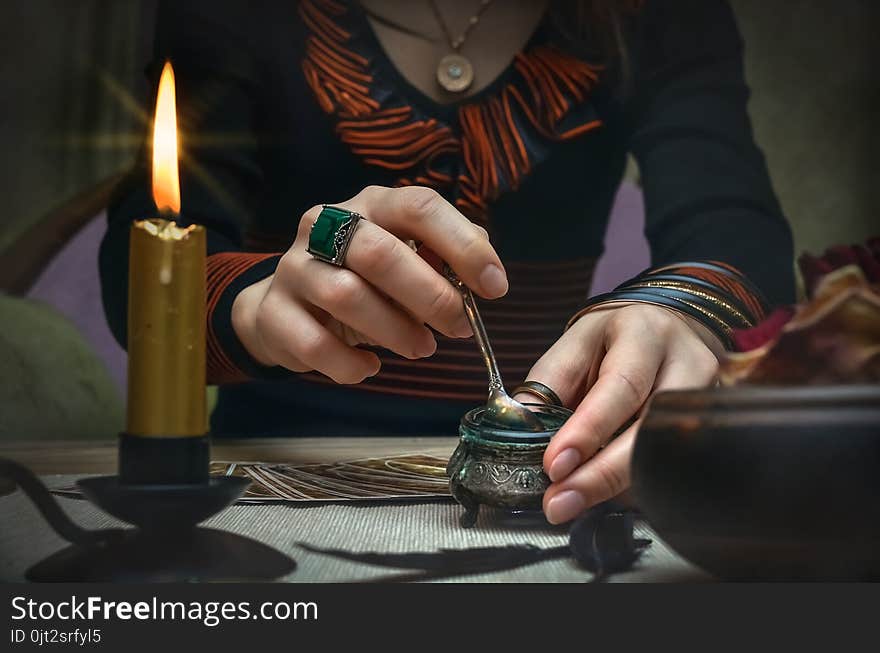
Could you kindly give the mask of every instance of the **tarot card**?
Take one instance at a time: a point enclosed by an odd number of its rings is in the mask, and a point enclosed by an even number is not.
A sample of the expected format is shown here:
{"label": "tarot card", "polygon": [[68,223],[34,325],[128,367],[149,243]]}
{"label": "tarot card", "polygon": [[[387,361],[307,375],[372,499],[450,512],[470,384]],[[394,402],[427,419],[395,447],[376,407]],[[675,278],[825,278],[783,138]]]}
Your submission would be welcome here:
{"label": "tarot card", "polygon": [[[234,475],[248,478],[253,482],[239,502],[240,504],[282,502],[301,503],[324,502],[420,500],[450,497],[446,470],[447,459],[422,454],[408,454],[397,456],[371,458],[333,463],[291,464],[214,461],[211,465],[211,475]],[[59,496],[81,498],[81,493],[75,485],[52,490]]]}

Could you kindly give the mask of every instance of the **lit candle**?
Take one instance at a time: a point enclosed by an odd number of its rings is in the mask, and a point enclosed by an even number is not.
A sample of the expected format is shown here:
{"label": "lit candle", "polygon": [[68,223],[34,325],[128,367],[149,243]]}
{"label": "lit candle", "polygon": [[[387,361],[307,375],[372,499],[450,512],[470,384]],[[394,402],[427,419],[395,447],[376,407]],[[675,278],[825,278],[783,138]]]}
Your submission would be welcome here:
{"label": "lit candle", "polygon": [[130,234],[128,325],[128,378],[127,431],[120,440],[120,478],[125,483],[191,483],[207,481],[208,453],[205,388],[206,294],[206,239],[204,227],[196,225],[181,227],[175,224],[180,212],[180,197],[174,76],[170,63],[166,63],[162,73],[157,96],[153,138],[153,198],[162,217],[133,222]]}

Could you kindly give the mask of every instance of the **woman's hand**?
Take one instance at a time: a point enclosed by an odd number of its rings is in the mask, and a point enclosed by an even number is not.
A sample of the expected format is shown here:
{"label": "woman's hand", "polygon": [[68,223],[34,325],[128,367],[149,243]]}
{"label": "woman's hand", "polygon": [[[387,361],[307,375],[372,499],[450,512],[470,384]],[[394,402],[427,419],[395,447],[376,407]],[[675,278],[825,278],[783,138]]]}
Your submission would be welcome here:
{"label": "woman's hand", "polygon": [[[564,404],[575,409],[574,413],[551,441],[544,455],[544,468],[552,482],[544,497],[543,510],[551,523],[566,522],[591,506],[623,493],[630,486],[630,457],[641,418],[612,440],[615,433],[640,411],[651,394],[663,390],[705,386],[715,380],[718,364],[717,354],[723,350],[721,343],[710,331],[696,321],[664,308],[641,304],[613,305],[587,313],[574,323],[533,367],[527,378],[546,384],[557,392]],[[518,400],[535,401],[530,394],[518,394]]]}
{"label": "woman's hand", "polygon": [[243,345],[256,360],[267,366],[279,365],[297,372],[318,370],[339,383],[357,383],[379,372],[380,361],[375,354],[355,346],[363,343],[379,345],[411,360],[432,355],[437,343],[427,325],[450,337],[471,336],[459,292],[437,271],[407,245],[406,240],[420,241],[452,266],[458,277],[484,298],[497,298],[507,293],[508,283],[504,269],[484,230],[472,223],[434,191],[423,187],[388,188],[368,187],[350,200],[334,205],[359,213],[365,218],[358,223],[343,268],[315,259],[306,251],[310,230],[322,207],[317,205],[302,215],[294,244],[281,259],[274,275],[239,292],[232,309],[232,326]]}

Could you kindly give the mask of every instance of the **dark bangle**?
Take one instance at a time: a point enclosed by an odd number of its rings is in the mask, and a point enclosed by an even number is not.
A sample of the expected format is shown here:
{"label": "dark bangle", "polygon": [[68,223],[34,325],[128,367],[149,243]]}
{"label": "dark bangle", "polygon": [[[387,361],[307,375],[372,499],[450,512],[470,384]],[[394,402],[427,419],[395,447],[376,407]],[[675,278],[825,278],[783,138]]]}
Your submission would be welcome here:
{"label": "dark bangle", "polygon": [[720,317],[730,328],[750,328],[759,322],[768,312],[768,305],[761,295],[741,273],[731,266],[711,261],[699,261],[670,264],[649,270],[620,286],[616,290],[653,288],[666,294],[677,291],[674,296],[685,301],[692,302]]}
{"label": "dark bangle", "polygon": [[625,290],[641,290],[649,292],[654,292],[686,302],[695,303],[717,316],[728,326],[732,328],[749,328],[755,326],[746,309],[739,309],[734,305],[735,300],[728,294],[719,293],[716,289],[705,289],[691,283],[672,282],[659,280],[649,277],[628,287]]}
{"label": "dark bangle", "polygon": [[[652,276],[659,274],[679,272],[689,269],[702,270],[720,275],[727,280],[729,286],[736,287],[744,294],[748,296],[759,308],[762,314],[756,316],[756,321],[768,312],[769,303],[761,291],[744,275],[733,267],[709,261],[680,262],[664,265],[647,271],[635,278],[638,279],[648,275]],[[686,275],[696,279],[697,275]]]}
{"label": "dark bangle", "polygon": [[621,290],[602,294],[592,298],[569,322],[566,328],[568,328],[583,315],[596,309],[614,303],[639,303],[664,307],[690,316],[708,328],[721,339],[726,348],[732,347],[731,328],[718,316],[692,302],[676,298],[651,289],[642,290]]}
{"label": "dark bangle", "polygon": [[709,261],[675,263],[648,270],[618,286],[615,290],[592,298],[585,307],[570,320],[567,329],[584,314],[607,304],[629,302],[651,304],[667,308],[688,316],[698,321],[716,335],[729,348],[733,348],[732,331],[737,328],[748,328],[753,326],[766,314],[767,305],[763,297],[742,274],[730,266]]}
{"label": "dark bangle", "polygon": [[658,287],[666,287],[682,289],[691,289],[715,295],[717,299],[728,303],[733,312],[741,314],[745,320],[747,326],[752,326],[752,312],[741,300],[708,281],[682,274],[653,274],[647,275],[642,275],[629,282],[630,285],[623,284],[617,288],[628,287],[639,287],[645,284],[654,284]]}

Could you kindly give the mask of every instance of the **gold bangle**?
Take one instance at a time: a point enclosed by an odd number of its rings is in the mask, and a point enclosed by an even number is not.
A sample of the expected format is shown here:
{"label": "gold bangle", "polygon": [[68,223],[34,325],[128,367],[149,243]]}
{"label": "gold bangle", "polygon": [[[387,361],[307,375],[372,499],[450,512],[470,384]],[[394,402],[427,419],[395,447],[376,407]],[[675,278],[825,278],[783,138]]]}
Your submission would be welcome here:
{"label": "gold bangle", "polygon": [[643,280],[626,287],[627,288],[637,288],[642,287],[678,289],[716,304],[720,306],[745,324],[750,327],[754,325],[750,319],[735,307],[722,299],[705,291],[696,289],[692,286],[683,282],[665,281],[657,281]]}
{"label": "gold bangle", "polygon": [[724,333],[729,335],[733,330],[731,326],[724,321],[721,317],[699,305],[682,299],[658,293],[662,296],[678,301],[696,310],[719,326],[724,332]]}
{"label": "gold bangle", "polygon": [[[581,309],[569,320],[564,330],[568,330],[574,323],[588,313],[618,304],[640,304],[658,307],[672,312],[678,315],[686,315],[686,312],[666,305],[641,299],[621,299],[617,300],[610,300],[588,306]],[[728,340],[733,329],[717,316],[697,305],[677,298],[671,298],[658,292],[662,296],[680,302],[697,311],[709,319],[714,323],[719,325]]]}
{"label": "gold bangle", "polygon": [[612,300],[587,306],[581,309],[569,319],[564,329],[566,331],[576,322],[582,317],[588,313],[610,307],[616,304],[628,304],[639,303],[657,306],[657,304],[636,300],[622,300]]}
{"label": "gold bangle", "polygon": [[564,329],[565,332],[577,321],[585,315],[592,312],[614,307],[615,305],[640,304],[653,306],[670,310],[676,310],[661,304],[641,299],[610,299],[602,302],[589,305],[581,309],[570,318]]}

